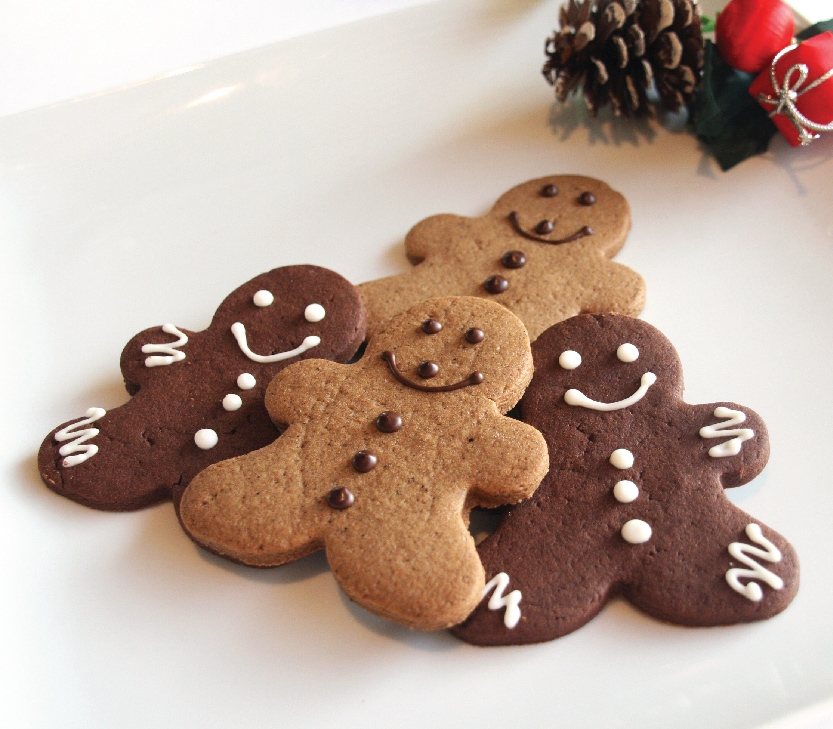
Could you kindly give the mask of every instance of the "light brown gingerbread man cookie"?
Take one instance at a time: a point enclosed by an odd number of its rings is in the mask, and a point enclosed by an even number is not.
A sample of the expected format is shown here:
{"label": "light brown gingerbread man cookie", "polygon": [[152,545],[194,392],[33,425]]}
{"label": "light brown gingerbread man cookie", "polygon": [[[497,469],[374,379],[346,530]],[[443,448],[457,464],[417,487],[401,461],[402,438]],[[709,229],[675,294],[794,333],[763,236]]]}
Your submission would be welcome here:
{"label": "light brown gingerbread man cookie", "polygon": [[532,375],[531,349],[523,324],[511,312],[495,303],[472,297],[449,297],[423,302],[395,318],[369,342],[364,358],[352,366],[311,359],[292,365],[277,375],[266,392],[266,406],[273,421],[289,427],[276,442],[256,452],[213,465],[198,475],[184,492],[179,512],[186,531],[208,550],[252,566],[277,566],[324,548],[335,577],[350,598],[372,612],[414,628],[433,630],[461,622],[481,600],[486,577],[467,527],[470,508],[514,503],[531,495],[547,471],[547,450],[543,438],[533,427],[503,416],[520,398]]}
{"label": "light brown gingerbread man cookie", "polygon": [[367,282],[358,286],[368,312],[368,335],[376,334],[389,318],[423,300],[451,294],[482,297],[496,301],[514,312],[524,323],[533,342],[547,327],[577,314],[611,312],[636,316],[644,309],[645,285],[641,275],[610,260],[622,247],[630,227],[630,213],[626,198],[602,181],[585,176],[563,175],[531,180],[506,192],[487,215],[475,219],[447,214],[429,217],[413,227],[404,240],[407,254],[416,267],[407,273]]}

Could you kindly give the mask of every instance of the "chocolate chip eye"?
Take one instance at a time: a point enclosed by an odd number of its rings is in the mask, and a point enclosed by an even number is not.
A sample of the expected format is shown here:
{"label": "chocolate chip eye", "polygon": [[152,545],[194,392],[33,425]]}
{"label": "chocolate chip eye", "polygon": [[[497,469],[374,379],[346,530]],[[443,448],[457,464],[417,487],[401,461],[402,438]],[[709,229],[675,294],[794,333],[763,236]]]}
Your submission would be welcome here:
{"label": "chocolate chip eye", "polygon": [[544,197],[555,197],[558,193],[558,188],[553,184],[548,184],[541,189],[540,194]]}
{"label": "chocolate chip eye", "polygon": [[495,275],[486,279],[484,283],[484,288],[488,293],[495,294],[501,293],[507,290],[509,286],[509,281],[505,278],[499,275]]}
{"label": "chocolate chip eye", "polygon": [[465,339],[468,343],[473,344],[477,344],[481,342],[485,339],[485,334],[482,329],[476,328],[469,328],[465,333]]}
{"label": "chocolate chip eye", "polygon": [[590,206],[596,203],[596,198],[592,192],[586,191],[579,196],[578,200],[579,204],[586,206]]}
{"label": "chocolate chip eye", "polygon": [[438,333],[442,330],[443,326],[439,321],[432,318],[429,318],[422,323],[421,328],[423,332],[430,335]]}
{"label": "chocolate chip eye", "polygon": [[526,256],[522,251],[515,250],[504,253],[501,259],[501,262],[504,267],[511,269],[518,269],[523,267],[526,263]]}
{"label": "chocolate chip eye", "polygon": [[554,228],[554,223],[550,220],[542,220],[535,226],[535,232],[540,235],[544,235],[548,234],[552,232]]}
{"label": "chocolate chip eye", "polygon": [[430,361],[424,361],[418,366],[417,371],[418,375],[423,379],[429,379],[435,377],[439,372],[439,366],[436,362]]}

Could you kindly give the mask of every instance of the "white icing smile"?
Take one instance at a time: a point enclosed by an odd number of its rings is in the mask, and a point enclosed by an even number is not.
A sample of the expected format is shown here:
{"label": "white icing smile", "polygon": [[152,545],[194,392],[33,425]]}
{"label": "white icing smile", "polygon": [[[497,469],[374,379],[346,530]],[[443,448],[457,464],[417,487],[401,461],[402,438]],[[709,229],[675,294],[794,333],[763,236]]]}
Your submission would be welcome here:
{"label": "white icing smile", "polygon": [[642,375],[639,388],[630,396],[620,401],[609,403],[604,403],[590,399],[579,390],[575,389],[571,389],[566,392],[564,396],[565,402],[572,406],[578,406],[599,411],[608,412],[626,408],[641,400],[647,392],[650,386],[654,384],[657,378],[655,374],[651,372],[647,372]]}
{"label": "white icing smile", "polygon": [[254,353],[249,347],[247,340],[246,330],[244,325],[238,321],[231,325],[231,331],[238,343],[241,350],[247,357],[253,361],[261,363],[268,363],[282,361],[301,354],[314,347],[318,346],[321,341],[320,337],[312,335],[305,337],[301,345],[293,350],[269,355],[262,355]]}

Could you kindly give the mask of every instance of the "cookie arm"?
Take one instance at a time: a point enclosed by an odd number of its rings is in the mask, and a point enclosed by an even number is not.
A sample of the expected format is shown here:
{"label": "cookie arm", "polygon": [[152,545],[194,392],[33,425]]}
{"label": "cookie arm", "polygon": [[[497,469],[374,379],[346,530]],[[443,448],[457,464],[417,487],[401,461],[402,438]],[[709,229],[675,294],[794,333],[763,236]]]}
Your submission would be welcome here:
{"label": "cookie arm", "polygon": [[309,359],[294,363],[276,374],[268,386],[265,396],[266,407],[273,422],[278,426],[307,421],[321,411],[326,404],[334,401],[339,395],[345,378],[350,366],[319,359]]}
{"label": "cookie arm", "polygon": [[762,471],[767,462],[769,454],[769,443],[767,429],[761,417],[751,409],[729,402],[693,406],[696,414],[692,422],[692,427],[701,443],[704,456],[710,466],[718,471],[723,488],[739,486],[749,482]]}
{"label": "cookie arm", "polygon": [[644,280],[641,275],[624,265],[599,257],[594,263],[595,273],[584,279],[593,282],[593,286],[588,292],[581,313],[603,313],[610,312],[635,317],[641,313],[645,305],[646,288]]}
{"label": "cookie arm", "polygon": [[172,324],[168,323],[163,325],[149,328],[137,334],[125,345],[120,357],[120,366],[126,389],[134,396],[145,384],[153,379],[154,375],[171,367],[181,366],[187,359],[189,351],[194,349],[194,338],[198,335],[191,331],[179,328]]}
{"label": "cookie arm", "polygon": [[469,466],[472,485],[469,496],[470,503],[480,506],[490,507],[514,503],[530,497],[547,473],[549,460],[546,443],[541,433],[531,426],[507,417],[499,416],[479,423],[476,433],[467,439],[471,454],[462,461]]}
{"label": "cookie arm", "polygon": [[418,264],[429,256],[444,252],[455,246],[457,241],[471,240],[471,233],[472,219],[451,214],[439,214],[425,219],[416,224],[407,234],[405,240],[405,249],[409,260],[414,264]]}

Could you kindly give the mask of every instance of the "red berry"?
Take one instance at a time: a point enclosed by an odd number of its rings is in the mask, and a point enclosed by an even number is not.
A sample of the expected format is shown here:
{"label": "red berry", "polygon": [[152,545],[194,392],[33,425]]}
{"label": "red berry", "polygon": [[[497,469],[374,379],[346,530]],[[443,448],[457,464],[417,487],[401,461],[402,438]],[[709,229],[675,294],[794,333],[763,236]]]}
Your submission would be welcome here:
{"label": "red berry", "polygon": [[736,69],[750,73],[757,73],[769,65],[776,54],[782,49],[792,43],[795,25],[793,10],[781,0],[731,0],[717,16],[715,31],[715,42],[724,61]]}

